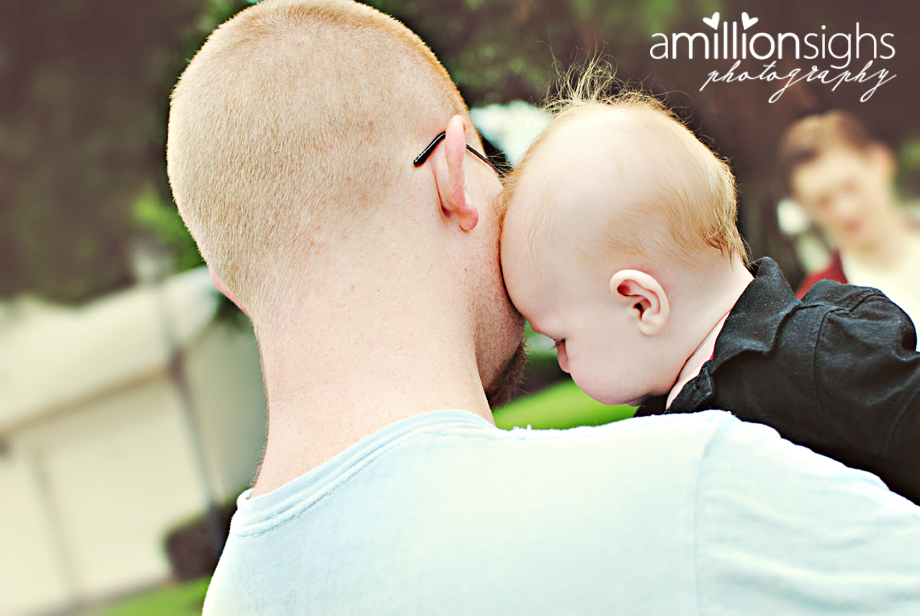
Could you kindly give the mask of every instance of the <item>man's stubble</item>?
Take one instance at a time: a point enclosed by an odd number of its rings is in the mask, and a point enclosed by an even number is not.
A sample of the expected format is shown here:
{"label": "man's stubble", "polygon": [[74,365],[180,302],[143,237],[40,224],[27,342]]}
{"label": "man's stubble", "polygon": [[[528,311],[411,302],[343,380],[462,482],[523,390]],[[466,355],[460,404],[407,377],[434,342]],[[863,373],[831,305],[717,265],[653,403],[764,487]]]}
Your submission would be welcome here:
{"label": "man's stubble", "polygon": [[527,362],[527,348],[525,342],[521,340],[520,344],[503,368],[485,391],[489,405],[493,410],[509,401],[518,388]]}

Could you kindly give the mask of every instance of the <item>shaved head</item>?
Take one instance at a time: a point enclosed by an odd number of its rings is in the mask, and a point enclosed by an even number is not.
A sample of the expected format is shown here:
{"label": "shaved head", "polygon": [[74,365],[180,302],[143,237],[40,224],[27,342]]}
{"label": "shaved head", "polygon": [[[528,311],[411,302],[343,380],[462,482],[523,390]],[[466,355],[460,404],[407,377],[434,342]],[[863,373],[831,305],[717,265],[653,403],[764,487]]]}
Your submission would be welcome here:
{"label": "shaved head", "polygon": [[416,152],[454,115],[468,112],[446,71],[420,39],[399,22],[367,6],[346,0],[266,0],[245,10],[216,30],[185,70],[172,96],[167,152],[169,177],[179,210],[207,262],[255,319],[264,319],[284,310],[289,298],[322,257],[323,245],[367,233],[378,219],[400,205],[399,192],[406,189]]}

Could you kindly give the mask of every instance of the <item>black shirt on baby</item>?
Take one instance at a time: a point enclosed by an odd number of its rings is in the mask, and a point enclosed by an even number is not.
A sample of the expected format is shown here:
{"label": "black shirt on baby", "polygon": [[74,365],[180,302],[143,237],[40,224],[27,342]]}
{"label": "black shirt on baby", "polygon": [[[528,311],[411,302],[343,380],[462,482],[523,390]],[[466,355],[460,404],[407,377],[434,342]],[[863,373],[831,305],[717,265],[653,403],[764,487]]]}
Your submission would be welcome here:
{"label": "black shirt on baby", "polygon": [[920,354],[916,350],[916,331],[909,317],[879,290],[827,281],[818,282],[801,300],[796,298],[776,263],[766,257],[747,266],[754,278],[731,310],[716,341],[713,357],[681,390],[669,408],[664,409],[664,397],[651,399],[638,410],[635,416],[725,409],[743,420],[770,425],[784,438],[848,465],[877,474],[892,490],[920,505]]}

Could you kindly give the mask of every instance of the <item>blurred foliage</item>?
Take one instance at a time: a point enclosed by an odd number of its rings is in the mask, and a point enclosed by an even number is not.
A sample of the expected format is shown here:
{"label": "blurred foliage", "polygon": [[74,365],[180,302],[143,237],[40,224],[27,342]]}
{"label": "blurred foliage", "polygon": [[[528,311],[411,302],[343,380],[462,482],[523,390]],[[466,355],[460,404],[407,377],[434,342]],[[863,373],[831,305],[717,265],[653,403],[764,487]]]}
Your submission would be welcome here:
{"label": "blurred foliage", "polygon": [[29,289],[54,299],[78,300],[125,282],[128,277],[124,255],[132,234],[128,207],[138,189],[158,173],[155,161],[162,156],[162,129],[164,85],[175,73],[178,59],[171,42],[184,23],[193,19],[197,8],[191,0],[167,0],[157,3],[75,0],[57,1],[11,0],[0,25],[0,214],[0,294]]}
{"label": "blurred foliage", "polygon": [[[868,6],[860,0],[782,1],[766,5],[749,0],[444,0],[367,0],[372,5],[391,14],[420,34],[445,64],[471,106],[520,99],[540,102],[552,84],[554,61],[561,69],[596,54],[609,58],[623,81],[641,82],[672,105],[685,120],[731,161],[740,183],[741,228],[755,255],[772,254],[794,280],[797,266],[777,230],[773,210],[777,197],[773,160],[777,140],[784,126],[804,115],[838,106],[854,112],[900,153],[902,184],[910,197],[920,194],[920,117],[914,111],[918,83],[915,27],[905,4],[889,0]],[[201,262],[175,213],[166,181],[164,158],[168,94],[185,65],[215,26],[249,4],[246,0],[161,0],[157,2],[125,2],[118,0],[8,0],[0,34],[0,297],[28,290],[54,300],[80,302],[131,281],[128,253],[137,239],[152,236],[174,248],[182,268]],[[847,85],[832,93],[828,86],[804,83],[789,90],[777,104],[766,102],[777,85],[756,81],[713,85],[700,92],[709,70],[728,70],[730,61],[651,60],[652,33],[700,32],[700,18],[716,11],[735,21],[744,10],[760,18],[759,28],[771,32],[851,31],[858,20],[864,32],[893,32],[898,55],[884,65],[899,76],[865,104],[858,103],[857,85]]]}
{"label": "blurred foliage", "polygon": [[[125,2],[118,0],[7,0],[4,19],[0,21],[0,270],[0,297],[27,290],[53,300],[79,302],[131,281],[128,254],[133,240],[148,233],[177,235],[167,230],[169,213],[182,230],[169,194],[164,165],[165,130],[169,92],[179,73],[214,25],[239,8],[226,3],[197,0],[160,0],[156,2]],[[186,238],[178,242],[179,262],[186,267],[199,263]],[[155,202],[161,205],[160,215],[153,218]]]}
{"label": "blurred foliage", "polygon": [[538,103],[545,97],[554,79],[553,65],[556,61],[564,68],[571,63],[614,49],[604,41],[614,42],[617,49],[645,48],[640,53],[617,56],[622,72],[631,74],[644,65],[651,34],[669,29],[687,18],[697,18],[701,11],[706,14],[722,8],[722,0],[640,0],[628,3],[605,0],[558,0],[554,2],[540,2],[536,0],[442,0],[438,2],[424,2],[416,0],[368,0],[368,4],[392,15],[420,34],[442,61],[471,106],[506,102],[517,98]]}
{"label": "blurred foliage", "polygon": [[139,228],[145,229],[151,233],[161,244],[175,249],[177,258],[176,267],[177,271],[184,271],[203,264],[203,260],[195,243],[178,214],[176,208],[163,202],[158,194],[153,188],[148,186],[135,201],[133,213],[133,219]]}
{"label": "blurred foliage", "polygon": [[571,379],[567,379],[555,385],[537,393],[519,398],[494,411],[494,416],[497,427],[508,430],[516,427],[538,429],[566,429],[579,426],[592,426],[601,425],[632,417],[637,410],[627,405],[608,406],[594,400],[579,389]]}

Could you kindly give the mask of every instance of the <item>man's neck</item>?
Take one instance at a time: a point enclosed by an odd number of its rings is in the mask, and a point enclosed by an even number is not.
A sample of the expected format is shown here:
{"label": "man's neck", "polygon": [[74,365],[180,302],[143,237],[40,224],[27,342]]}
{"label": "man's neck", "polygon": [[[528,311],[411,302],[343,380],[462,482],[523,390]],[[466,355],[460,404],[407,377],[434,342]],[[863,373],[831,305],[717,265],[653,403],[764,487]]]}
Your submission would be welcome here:
{"label": "man's neck", "polygon": [[908,257],[911,236],[915,233],[906,217],[899,213],[890,218],[880,231],[876,240],[859,245],[840,245],[841,253],[857,261],[870,268],[880,270],[888,270],[896,268]]}
{"label": "man's neck", "polygon": [[753,278],[749,271],[738,261],[717,280],[709,294],[703,298],[704,302],[699,308],[699,320],[710,325],[700,340],[698,345],[683,366],[674,385],[667,396],[666,407],[670,407],[684,386],[699,374],[703,365],[713,357],[716,341],[730,312]]}
{"label": "man's neck", "polygon": [[[443,306],[466,306],[462,301],[452,302],[441,293],[436,307],[421,297],[400,291],[400,284],[391,277],[382,285],[377,278],[342,286],[323,297],[312,297],[282,331],[258,328],[269,406],[269,428],[265,456],[253,494],[257,496],[272,491],[328,460],[351,445],[390,424],[413,415],[437,409],[461,409],[471,411],[494,423],[478,372],[473,337],[467,322],[470,315],[452,315]],[[413,290],[427,288],[416,280]]]}

